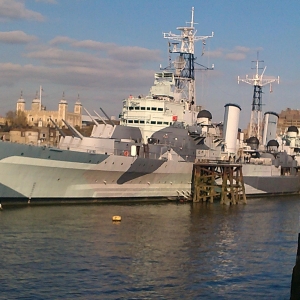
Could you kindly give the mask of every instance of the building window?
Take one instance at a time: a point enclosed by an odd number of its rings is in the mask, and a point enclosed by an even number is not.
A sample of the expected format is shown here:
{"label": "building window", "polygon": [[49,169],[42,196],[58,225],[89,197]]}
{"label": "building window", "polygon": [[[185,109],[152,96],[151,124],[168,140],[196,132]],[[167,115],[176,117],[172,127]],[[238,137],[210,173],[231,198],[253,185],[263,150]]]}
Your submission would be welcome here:
{"label": "building window", "polygon": [[141,107],[141,110],[145,110],[146,108],[145,107]]}
{"label": "building window", "polygon": [[152,111],[156,111],[158,109],[155,107],[151,107],[151,109]]}
{"label": "building window", "polygon": [[138,120],[134,120],[134,123],[139,123],[139,121]]}
{"label": "building window", "polygon": [[150,107],[147,107],[147,110],[150,110]]}
{"label": "building window", "polygon": [[156,124],[156,121],[151,121],[151,124]]}
{"label": "building window", "polygon": [[133,123],[133,120],[128,120],[128,123]]}
{"label": "building window", "polygon": [[163,108],[158,108],[158,111],[163,111]]}

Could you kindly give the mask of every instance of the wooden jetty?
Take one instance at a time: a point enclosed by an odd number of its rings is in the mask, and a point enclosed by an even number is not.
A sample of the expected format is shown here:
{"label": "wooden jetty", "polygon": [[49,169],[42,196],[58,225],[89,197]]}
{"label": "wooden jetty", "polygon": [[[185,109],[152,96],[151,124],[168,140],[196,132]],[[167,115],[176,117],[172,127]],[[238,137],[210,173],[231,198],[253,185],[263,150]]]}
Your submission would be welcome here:
{"label": "wooden jetty", "polygon": [[192,196],[193,202],[208,201],[213,202],[215,198],[219,198],[221,204],[234,205],[241,202],[246,204],[246,197],[241,164],[233,163],[229,163],[223,162],[198,162],[194,164],[192,182]]}

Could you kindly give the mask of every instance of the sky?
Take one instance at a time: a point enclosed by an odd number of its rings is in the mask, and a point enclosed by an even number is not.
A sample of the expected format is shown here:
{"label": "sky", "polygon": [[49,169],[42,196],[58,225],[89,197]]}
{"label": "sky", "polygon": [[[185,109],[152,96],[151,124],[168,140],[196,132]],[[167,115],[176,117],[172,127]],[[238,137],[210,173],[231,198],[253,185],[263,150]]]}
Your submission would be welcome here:
{"label": "sky", "polygon": [[214,70],[206,71],[196,71],[196,103],[211,112],[215,122],[223,121],[224,105],[228,103],[238,104],[242,109],[240,116],[240,128],[245,128],[250,120],[253,86],[243,83],[238,84],[237,77],[244,78],[255,74],[253,61],[258,59],[263,62],[259,65],[266,68],[264,78],[280,78],[280,84],[272,83],[272,93],[267,85],[263,89],[263,112],[272,111],[279,113],[286,108],[300,109],[300,25],[299,20],[300,0],[283,1],[279,0],[209,0],[186,1],[169,0],[4,0],[0,0],[0,115],[5,116],[7,111],[16,109],[16,103],[22,91],[28,110],[41,85],[43,89],[42,102],[48,110],[56,110],[63,93],[69,105],[69,111],[73,110],[78,95],[83,106],[91,112],[95,109],[99,114],[101,106],[108,115],[118,117],[122,107],[122,100],[131,95],[147,95],[154,80],[154,73],[159,71],[160,66],[168,66],[168,41],[163,38],[163,32],[181,33],[175,28],[186,25],[191,19],[191,11],[194,6],[194,19],[197,35],[204,36],[214,33],[214,37],[207,40],[203,57],[201,40],[195,44],[196,63],[209,67],[214,63]]}

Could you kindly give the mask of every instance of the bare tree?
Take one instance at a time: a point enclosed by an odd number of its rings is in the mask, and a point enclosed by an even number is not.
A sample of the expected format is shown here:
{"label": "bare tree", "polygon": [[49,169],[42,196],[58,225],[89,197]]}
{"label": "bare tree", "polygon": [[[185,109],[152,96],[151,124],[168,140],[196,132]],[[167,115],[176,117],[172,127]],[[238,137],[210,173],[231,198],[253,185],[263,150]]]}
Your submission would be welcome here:
{"label": "bare tree", "polygon": [[6,113],[6,117],[8,125],[12,128],[19,128],[26,127],[27,125],[27,119],[26,115],[24,111],[9,111]]}

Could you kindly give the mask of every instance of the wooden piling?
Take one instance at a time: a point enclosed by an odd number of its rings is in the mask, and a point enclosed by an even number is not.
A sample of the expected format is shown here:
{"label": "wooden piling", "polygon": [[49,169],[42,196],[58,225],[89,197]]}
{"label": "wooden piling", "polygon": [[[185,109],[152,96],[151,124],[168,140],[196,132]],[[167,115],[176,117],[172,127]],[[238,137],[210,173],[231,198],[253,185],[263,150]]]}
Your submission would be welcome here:
{"label": "wooden piling", "polygon": [[299,300],[300,298],[300,232],[298,235],[298,245],[296,259],[296,263],[293,269],[291,284],[290,296],[290,300]]}
{"label": "wooden piling", "polygon": [[208,201],[213,202],[215,198],[219,198],[221,204],[234,205],[240,202],[246,203],[246,197],[241,164],[234,164],[223,162],[198,162],[194,164],[192,183],[192,188],[193,202]]}

